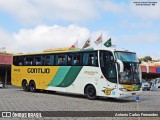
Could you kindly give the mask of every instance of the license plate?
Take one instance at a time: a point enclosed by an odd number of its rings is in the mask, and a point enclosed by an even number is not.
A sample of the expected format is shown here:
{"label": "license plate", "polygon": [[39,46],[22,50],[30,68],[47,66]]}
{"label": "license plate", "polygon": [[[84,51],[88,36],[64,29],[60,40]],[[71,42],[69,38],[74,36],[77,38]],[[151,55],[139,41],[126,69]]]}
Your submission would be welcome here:
{"label": "license plate", "polygon": [[132,95],[136,95],[136,93],[132,93]]}

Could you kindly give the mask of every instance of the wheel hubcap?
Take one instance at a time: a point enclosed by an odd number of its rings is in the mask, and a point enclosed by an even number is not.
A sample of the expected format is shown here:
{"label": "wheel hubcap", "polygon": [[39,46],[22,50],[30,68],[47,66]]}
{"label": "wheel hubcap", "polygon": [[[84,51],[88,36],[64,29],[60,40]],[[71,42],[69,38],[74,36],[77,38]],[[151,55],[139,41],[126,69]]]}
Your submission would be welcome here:
{"label": "wheel hubcap", "polygon": [[23,84],[23,89],[26,90],[27,88],[27,83],[25,81]]}
{"label": "wheel hubcap", "polygon": [[90,96],[94,96],[95,92],[94,93],[94,89],[89,89],[89,92],[88,92]]}

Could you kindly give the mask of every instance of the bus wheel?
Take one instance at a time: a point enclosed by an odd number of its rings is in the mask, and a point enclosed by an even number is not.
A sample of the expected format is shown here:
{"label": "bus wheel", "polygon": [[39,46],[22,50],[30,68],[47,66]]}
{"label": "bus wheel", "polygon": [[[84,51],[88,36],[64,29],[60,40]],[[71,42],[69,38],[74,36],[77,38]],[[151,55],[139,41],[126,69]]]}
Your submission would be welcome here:
{"label": "bus wheel", "polygon": [[90,85],[86,87],[85,92],[86,95],[88,99],[92,100],[97,98],[96,94],[96,90],[94,86],[92,85]]}
{"label": "bus wheel", "polygon": [[25,79],[22,83],[22,87],[24,91],[28,91],[28,84],[26,80]]}
{"label": "bus wheel", "polygon": [[36,92],[36,85],[34,81],[31,81],[29,85],[29,88],[31,92]]}

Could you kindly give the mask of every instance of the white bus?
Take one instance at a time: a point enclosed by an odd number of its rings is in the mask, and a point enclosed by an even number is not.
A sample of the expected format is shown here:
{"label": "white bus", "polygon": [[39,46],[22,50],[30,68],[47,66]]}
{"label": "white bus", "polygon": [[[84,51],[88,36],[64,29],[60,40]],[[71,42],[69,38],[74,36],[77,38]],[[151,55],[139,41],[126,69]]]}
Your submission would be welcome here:
{"label": "white bus", "polygon": [[13,59],[12,72],[12,79],[11,81],[13,85],[21,87],[26,91],[34,92],[37,90],[44,90],[66,92],[71,93],[84,94],[90,99],[95,99],[99,96],[109,97],[114,98],[120,98],[134,96],[138,95],[142,92],[141,85],[141,75],[139,63],[137,58],[136,53],[127,51],[128,50],[114,48],[98,49],[83,49],[65,48],[63,49],[56,49],[52,50],[44,51],[40,53],[26,54],[14,55]]}

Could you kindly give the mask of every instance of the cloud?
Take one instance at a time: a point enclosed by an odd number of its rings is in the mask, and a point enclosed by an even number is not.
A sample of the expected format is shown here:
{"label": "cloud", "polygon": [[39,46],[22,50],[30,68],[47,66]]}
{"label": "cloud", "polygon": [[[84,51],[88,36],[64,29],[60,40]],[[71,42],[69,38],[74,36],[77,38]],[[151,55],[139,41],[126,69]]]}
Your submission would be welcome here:
{"label": "cloud", "polygon": [[39,12],[38,12],[36,7],[27,0],[7,0],[3,1],[1,0],[0,3],[0,11],[6,12],[11,15],[12,15],[12,17],[16,19],[17,20],[18,20],[23,23],[29,23],[29,24],[35,21],[35,19],[37,23],[38,22]]}
{"label": "cloud", "polygon": [[0,3],[0,11],[2,11],[7,12],[7,13],[12,15],[12,17],[13,17],[21,23],[28,25],[29,24],[39,24],[44,22],[42,21],[48,20],[53,21],[57,20],[62,20],[66,21],[73,22],[83,21],[90,20],[97,17],[98,15],[97,8],[96,4],[98,0],[94,0],[95,2],[92,0],[50,0],[7,0],[1,0]]}
{"label": "cloud", "polygon": [[30,29],[21,29],[17,32],[11,33],[5,33],[4,30],[1,30],[0,33],[1,37],[0,42],[3,43],[3,42],[1,41],[5,40],[6,41],[4,45],[2,46],[6,47],[7,51],[12,52],[37,52],[42,51],[45,49],[56,48],[60,48],[69,47],[74,44],[77,40],[78,38],[78,47],[81,48],[82,48],[87,39],[91,37],[91,46],[95,48],[102,47],[103,47],[103,44],[98,45],[95,45],[94,41],[99,37],[102,32],[103,34],[103,43],[107,41],[109,38],[110,37],[108,31],[95,31],[91,33],[89,29],[75,25],[64,26],[54,25],[53,26],[39,25],[34,28]]}
{"label": "cloud", "polygon": [[12,33],[9,38],[11,39],[6,38],[8,41],[6,45],[6,46],[9,51],[26,52],[34,52],[41,51],[45,49],[54,48],[58,48],[69,47],[76,42],[77,38],[78,39],[79,45],[80,48],[84,43],[86,39],[90,36],[90,32],[87,28],[81,27],[74,25],[70,25],[66,27],[62,26],[55,25],[51,26],[41,25],[31,29],[22,29],[15,33]]}
{"label": "cloud", "polygon": [[[111,37],[112,41],[112,44],[117,46],[117,48],[124,48],[137,53],[139,58],[147,55],[151,55],[151,57],[155,59],[159,59],[158,53],[159,49],[158,49],[159,44],[157,44],[160,38],[156,35],[158,34],[150,33],[142,33],[127,35],[122,35],[112,36],[110,35],[109,31],[95,31],[91,33],[89,29],[75,25],[64,26],[54,25],[52,26],[40,25],[36,27],[31,29],[20,29],[18,32],[10,33],[5,32],[3,29],[0,29],[0,34],[1,38],[0,39],[1,45],[0,47],[6,47],[7,52],[39,52],[44,50],[45,49],[56,48],[60,48],[69,47],[76,42],[77,38],[78,40],[78,47],[81,49],[87,39],[91,36],[91,46],[95,48],[104,48],[103,44],[105,42]],[[97,46],[95,45],[94,41],[99,37],[102,32],[103,34],[103,43],[101,44]]]}
{"label": "cloud", "polygon": [[160,5],[159,1],[155,6],[137,6],[132,2],[134,1],[125,2],[123,1],[119,2],[115,2],[111,0],[104,1],[102,0],[50,0],[1,0],[0,3],[0,11],[7,13],[20,23],[24,25],[37,25],[42,24],[47,22],[64,21],[75,23],[75,24],[79,22],[89,22],[96,19],[103,17],[102,15],[101,17],[101,12],[113,13],[115,15],[121,18],[127,18],[129,17],[133,19],[134,17],[138,17],[142,19],[160,19],[160,9]]}
{"label": "cloud", "polygon": [[0,43],[0,48],[7,46],[9,43],[10,45],[10,41],[7,41],[11,39],[11,37],[10,33],[6,32],[4,29],[0,28],[0,41],[1,45]]}

